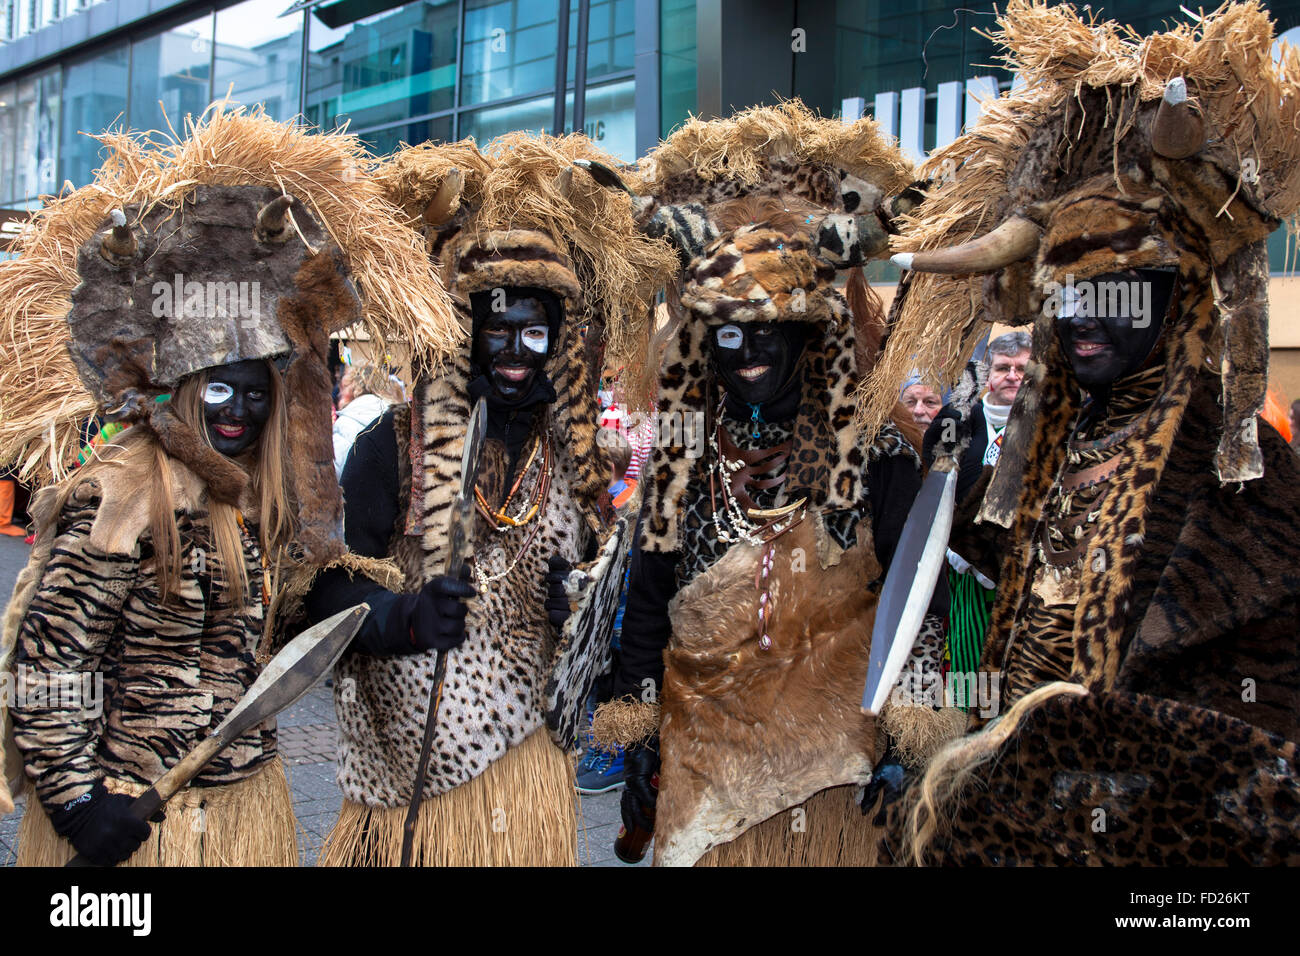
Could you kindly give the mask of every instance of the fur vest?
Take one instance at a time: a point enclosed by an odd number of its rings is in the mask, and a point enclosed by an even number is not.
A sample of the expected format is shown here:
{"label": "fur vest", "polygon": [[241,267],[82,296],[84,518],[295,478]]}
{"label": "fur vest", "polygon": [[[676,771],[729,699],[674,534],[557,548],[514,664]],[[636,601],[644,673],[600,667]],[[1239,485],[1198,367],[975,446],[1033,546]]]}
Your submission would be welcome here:
{"label": "fur vest", "polygon": [[[561,645],[545,609],[548,558],[557,554],[576,566],[584,556],[591,531],[577,494],[575,455],[566,443],[552,441],[551,486],[535,519],[523,527],[495,533],[481,516],[476,521],[473,550],[476,567],[490,581],[470,603],[465,643],[449,652],[425,795],[432,796],[472,780],[546,722],[546,688]],[[375,807],[396,807],[410,803],[437,655],[431,654],[382,658],[359,654],[347,656],[337,667],[335,698],[339,720],[339,783],[347,800]],[[400,512],[413,528],[440,529],[446,520],[444,510],[458,481],[459,459],[423,458],[425,498],[412,500],[410,416],[403,411],[395,417],[399,454]],[[405,527],[396,530],[389,554],[405,574],[404,591],[416,591],[426,579],[444,571],[442,553]],[[489,501],[503,498],[507,470],[503,446],[490,440],[484,450],[478,483]],[[510,514],[529,498],[542,476],[544,457],[540,453],[523,472]],[[423,405],[423,434],[428,435],[440,405]],[[551,424],[549,416],[540,416],[534,437]],[[519,468],[524,468],[531,445],[526,442]]]}

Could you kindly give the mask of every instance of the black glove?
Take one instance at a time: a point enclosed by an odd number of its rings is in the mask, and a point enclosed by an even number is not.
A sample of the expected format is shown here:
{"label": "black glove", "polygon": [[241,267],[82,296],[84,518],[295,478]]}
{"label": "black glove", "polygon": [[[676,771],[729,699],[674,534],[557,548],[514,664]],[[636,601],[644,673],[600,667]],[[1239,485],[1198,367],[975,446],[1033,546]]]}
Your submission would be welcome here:
{"label": "black glove", "polygon": [[877,800],[883,794],[879,810],[872,822],[874,826],[884,826],[886,822],[887,808],[905,792],[906,773],[905,769],[892,750],[887,750],[878,764],[874,767],[872,778],[865,787],[861,808],[864,815],[870,812]]}
{"label": "black glove", "polygon": [[470,570],[467,564],[458,579],[444,574],[433,577],[416,593],[395,595],[382,626],[376,630],[359,633],[356,642],[362,650],[374,656],[391,656],[417,654],[433,650],[451,650],[465,641],[466,600],[476,596],[477,592],[470,583]]}
{"label": "black glove", "polygon": [[101,781],[97,781],[88,795],[50,812],[49,816],[56,831],[71,842],[76,851],[96,866],[113,866],[129,858],[150,835],[151,829],[148,823],[138,819],[129,812],[135,798],[125,794],[109,794]]}
{"label": "black glove", "polygon": [[658,774],[660,767],[659,740],[657,734],[649,740],[641,744],[626,748],[624,753],[625,787],[621,800],[621,815],[624,826],[630,831],[636,827],[653,832],[658,786]]}
{"label": "black glove", "polygon": [[563,628],[571,613],[569,601],[565,587],[565,583],[573,567],[565,558],[554,554],[548,561],[549,570],[546,576],[547,588],[547,596],[545,604],[549,620],[558,632]]}

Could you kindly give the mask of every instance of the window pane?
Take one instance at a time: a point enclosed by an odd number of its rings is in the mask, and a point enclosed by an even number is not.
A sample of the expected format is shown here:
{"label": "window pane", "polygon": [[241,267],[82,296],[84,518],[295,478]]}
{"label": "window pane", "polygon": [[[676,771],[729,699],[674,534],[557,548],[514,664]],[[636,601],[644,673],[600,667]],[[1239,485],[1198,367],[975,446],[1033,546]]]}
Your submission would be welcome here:
{"label": "window pane", "polygon": [[696,111],[697,95],[696,0],[662,0],[660,9],[661,45],[660,76],[660,135],[665,137],[686,119],[687,114]]}
{"label": "window pane", "polygon": [[16,196],[13,192],[13,171],[15,160],[15,151],[14,147],[17,106],[16,101],[17,89],[15,84],[0,85],[0,206],[6,205]]}
{"label": "window pane", "polygon": [[[588,89],[585,128],[588,136],[602,149],[627,163],[636,160],[634,82],[629,79]],[[481,144],[501,134],[517,130],[532,132],[548,132],[553,115],[553,97],[545,96],[514,104],[486,108],[462,114],[460,136],[473,136]],[[573,96],[571,92],[566,98],[566,116],[571,119]]]}
{"label": "window pane", "polygon": [[198,117],[209,104],[212,48],[212,14],[132,45],[131,97],[129,122],[132,130],[157,131],[165,136],[169,135],[168,121],[177,134],[183,134],[183,122],[187,113]]}
{"label": "window pane", "polygon": [[363,12],[385,5],[381,0],[367,4],[349,0],[311,10],[309,17],[309,61],[307,117],[310,122],[329,130],[350,119],[353,128],[388,123],[453,107],[456,76],[458,4],[453,0],[423,0],[351,21],[343,21],[350,11]]}
{"label": "window pane", "polygon": [[77,187],[84,186],[93,179],[93,172],[99,165],[100,144],[82,133],[97,134],[113,126],[121,126],[126,105],[129,48],[125,44],[93,59],[69,66],[65,69],[61,116],[62,128],[58,183],[69,180]]}
{"label": "window pane", "polygon": [[359,137],[376,156],[385,155],[394,151],[403,143],[414,146],[427,141],[440,142],[449,142],[452,138],[452,116],[448,116],[404,124],[375,131],[360,133]]}
{"label": "window pane", "polygon": [[[588,37],[588,54],[587,73],[589,82],[599,76],[613,72],[634,69],[634,36],[635,0],[593,0],[590,6]],[[578,0],[570,0],[568,72],[567,83],[574,84],[578,23]]]}
{"label": "window pane", "polygon": [[515,0],[467,0],[465,15],[465,37],[461,103],[469,105],[551,89],[555,87],[556,16],[558,5],[550,2],[519,2]]}
{"label": "window pane", "polygon": [[213,99],[224,99],[232,84],[231,103],[243,105],[261,104],[268,116],[278,121],[287,121],[299,113],[300,74],[303,14],[279,18],[286,7],[284,0],[249,0],[217,12]]}

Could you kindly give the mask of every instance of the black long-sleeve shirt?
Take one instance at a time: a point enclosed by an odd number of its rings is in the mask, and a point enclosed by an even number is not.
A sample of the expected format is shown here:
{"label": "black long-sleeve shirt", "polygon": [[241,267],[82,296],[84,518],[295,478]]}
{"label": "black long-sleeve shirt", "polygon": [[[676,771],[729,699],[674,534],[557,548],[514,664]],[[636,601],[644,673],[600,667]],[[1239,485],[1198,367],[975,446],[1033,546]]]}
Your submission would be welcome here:
{"label": "black long-sleeve shirt", "polygon": [[[344,497],[344,538],[350,552],[367,557],[385,558],[397,526],[401,504],[399,499],[398,446],[394,422],[395,409],[390,409],[358,436],[348,457],[340,482]],[[362,602],[370,603],[371,611],[357,639],[380,635],[396,596],[373,581],[342,568],[331,568],[318,575],[304,602],[309,619],[314,623]]]}

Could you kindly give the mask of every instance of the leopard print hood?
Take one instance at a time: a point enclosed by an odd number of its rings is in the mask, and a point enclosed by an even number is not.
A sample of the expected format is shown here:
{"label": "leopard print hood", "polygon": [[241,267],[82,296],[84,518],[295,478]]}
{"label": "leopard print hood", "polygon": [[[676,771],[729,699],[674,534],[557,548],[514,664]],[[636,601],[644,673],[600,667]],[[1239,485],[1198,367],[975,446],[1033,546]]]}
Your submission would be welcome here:
{"label": "leopard print hood", "polygon": [[[720,403],[720,388],[709,361],[708,340],[717,327],[735,321],[804,321],[813,323],[822,333],[810,341],[805,352],[806,373],[795,425],[789,471],[791,487],[809,490],[817,517],[819,558],[823,569],[837,562],[838,550],[825,532],[825,515],[857,506],[864,496],[865,467],[871,445],[866,434],[852,429],[852,396],[858,382],[854,324],[846,301],[832,283],[834,270],[814,256],[806,239],[757,226],[743,228],[714,242],[688,272],[681,300],[688,314],[665,351],[660,386],[661,441],[653,449],[641,547],[649,551],[669,552],[682,550],[684,501],[697,461],[683,440],[690,434],[704,440],[711,435]],[[671,423],[683,439],[664,441],[662,423]]]}

